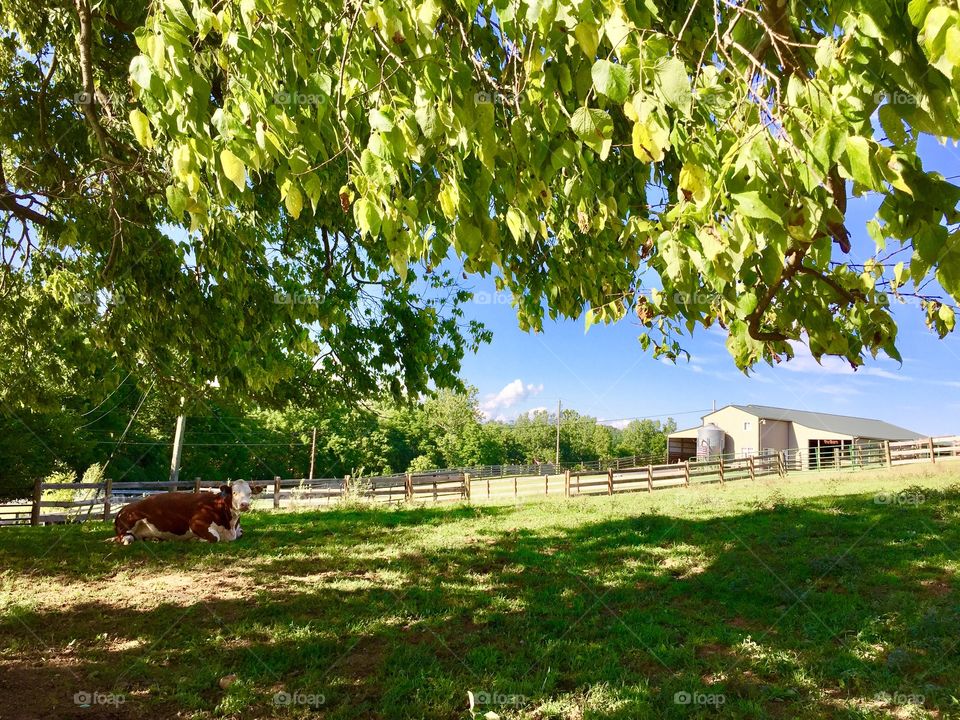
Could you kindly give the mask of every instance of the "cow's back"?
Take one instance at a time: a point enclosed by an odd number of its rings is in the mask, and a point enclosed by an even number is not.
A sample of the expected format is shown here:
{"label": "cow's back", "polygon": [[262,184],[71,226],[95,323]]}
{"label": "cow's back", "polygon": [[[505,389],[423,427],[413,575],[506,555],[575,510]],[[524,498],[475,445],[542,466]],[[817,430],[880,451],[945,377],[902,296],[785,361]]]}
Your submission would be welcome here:
{"label": "cow's back", "polygon": [[218,496],[212,493],[197,493],[176,492],[156,494],[124,506],[118,513],[115,519],[115,529],[118,538],[135,527],[140,520],[144,520],[161,532],[179,536],[187,535],[190,531],[191,522],[197,514],[220,516],[217,506]]}

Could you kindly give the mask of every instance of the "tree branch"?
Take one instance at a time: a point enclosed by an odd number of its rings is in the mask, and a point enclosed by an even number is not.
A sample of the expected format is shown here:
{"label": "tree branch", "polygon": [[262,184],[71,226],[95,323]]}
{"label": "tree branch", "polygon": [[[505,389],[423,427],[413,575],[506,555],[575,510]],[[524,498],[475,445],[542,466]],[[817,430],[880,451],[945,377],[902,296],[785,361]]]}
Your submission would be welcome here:
{"label": "tree branch", "polygon": [[13,195],[5,190],[0,191],[0,210],[10,213],[22,221],[28,221],[38,225],[46,225],[50,222],[50,218],[28,207],[18,204],[15,200]]}
{"label": "tree branch", "polygon": [[787,255],[788,259],[786,267],[777,282],[771,285],[764,297],[747,317],[748,323],[748,332],[753,339],[765,342],[785,341],[789,339],[785,334],[778,332],[768,332],[760,330],[760,321],[779,291],[789,279],[799,272],[802,267],[802,261],[807,248],[800,248]]}
{"label": "tree branch", "polygon": [[101,153],[102,158],[116,164],[121,164],[111,153],[110,146],[112,139],[101,124],[95,110],[96,90],[93,73],[92,44],[92,18],[88,0],[75,0],[75,6],[77,10],[79,19],[79,32],[77,40],[78,45],[83,92],[80,99],[80,103],[85,119],[96,137]]}

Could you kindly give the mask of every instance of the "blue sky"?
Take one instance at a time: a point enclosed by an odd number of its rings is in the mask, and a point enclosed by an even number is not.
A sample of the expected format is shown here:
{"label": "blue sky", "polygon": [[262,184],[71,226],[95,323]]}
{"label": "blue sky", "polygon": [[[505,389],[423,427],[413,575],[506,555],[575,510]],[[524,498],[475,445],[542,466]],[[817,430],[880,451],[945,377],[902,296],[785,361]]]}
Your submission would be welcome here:
{"label": "blue sky", "polygon": [[[700,424],[700,418],[713,404],[752,403],[879,418],[924,434],[960,434],[960,337],[952,334],[942,341],[925,327],[920,308],[908,305],[897,307],[894,313],[900,327],[898,346],[904,360],[903,365],[881,357],[855,372],[840,359],[831,358],[818,365],[804,347],[798,347],[795,360],[773,368],[763,365],[749,379],[737,370],[724,346],[725,336],[719,328],[699,332],[681,342],[693,357],[671,365],[641,351],[637,338],[641,331],[635,319],[608,326],[594,326],[585,334],[583,321],[545,322],[543,334],[520,332],[508,295],[495,293],[492,279],[472,278],[470,284],[479,297],[468,307],[468,315],[484,322],[494,333],[494,341],[464,361],[463,378],[478,388],[483,407],[490,417],[511,418],[532,408],[555,408],[559,397],[565,406],[610,421],[639,417],[674,417],[681,428]],[[853,236],[852,262],[862,262],[876,251],[864,228],[879,203],[872,199],[857,199],[850,202],[847,225]],[[925,138],[920,143],[925,170],[936,170],[948,177],[960,173],[960,150]]]}

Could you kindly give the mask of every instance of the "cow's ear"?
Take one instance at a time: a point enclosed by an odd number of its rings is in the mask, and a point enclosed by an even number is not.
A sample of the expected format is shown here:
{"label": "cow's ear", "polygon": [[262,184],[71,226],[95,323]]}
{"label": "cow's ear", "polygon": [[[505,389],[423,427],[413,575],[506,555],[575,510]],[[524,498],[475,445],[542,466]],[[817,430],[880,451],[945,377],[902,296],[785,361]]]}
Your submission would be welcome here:
{"label": "cow's ear", "polygon": [[251,485],[251,490],[252,494],[258,494],[262,493],[265,489],[265,485]]}
{"label": "cow's ear", "polygon": [[225,484],[220,486],[220,491],[222,495],[227,496],[232,495],[232,490],[231,485]]}

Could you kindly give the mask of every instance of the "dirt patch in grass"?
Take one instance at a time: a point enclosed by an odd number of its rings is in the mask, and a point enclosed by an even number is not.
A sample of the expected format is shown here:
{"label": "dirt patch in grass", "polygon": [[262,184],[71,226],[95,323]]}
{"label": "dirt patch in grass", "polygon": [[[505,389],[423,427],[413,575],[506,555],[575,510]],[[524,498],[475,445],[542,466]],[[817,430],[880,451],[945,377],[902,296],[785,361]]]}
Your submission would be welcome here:
{"label": "dirt patch in grass", "polygon": [[0,697],[5,698],[0,713],[2,720],[35,720],[39,718],[110,720],[126,720],[139,715],[125,697],[94,690],[95,686],[85,680],[80,663],[67,659],[52,659],[37,657],[31,660],[0,661]]}
{"label": "dirt patch in grass", "polygon": [[140,571],[120,573],[107,580],[72,582],[54,578],[41,582],[31,581],[28,593],[24,586],[0,591],[0,599],[15,603],[27,598],[31,608],[37,611],[54,610],[66,610],[78,605],[96,604],[105,607],[121,609],[151,610],[161,605],[170,604],[186,607],[203,601],[240,599],[251,595],[256,585],[248,576],[237,574],[214,574],[209,571],[167,571],[149,574]]}

